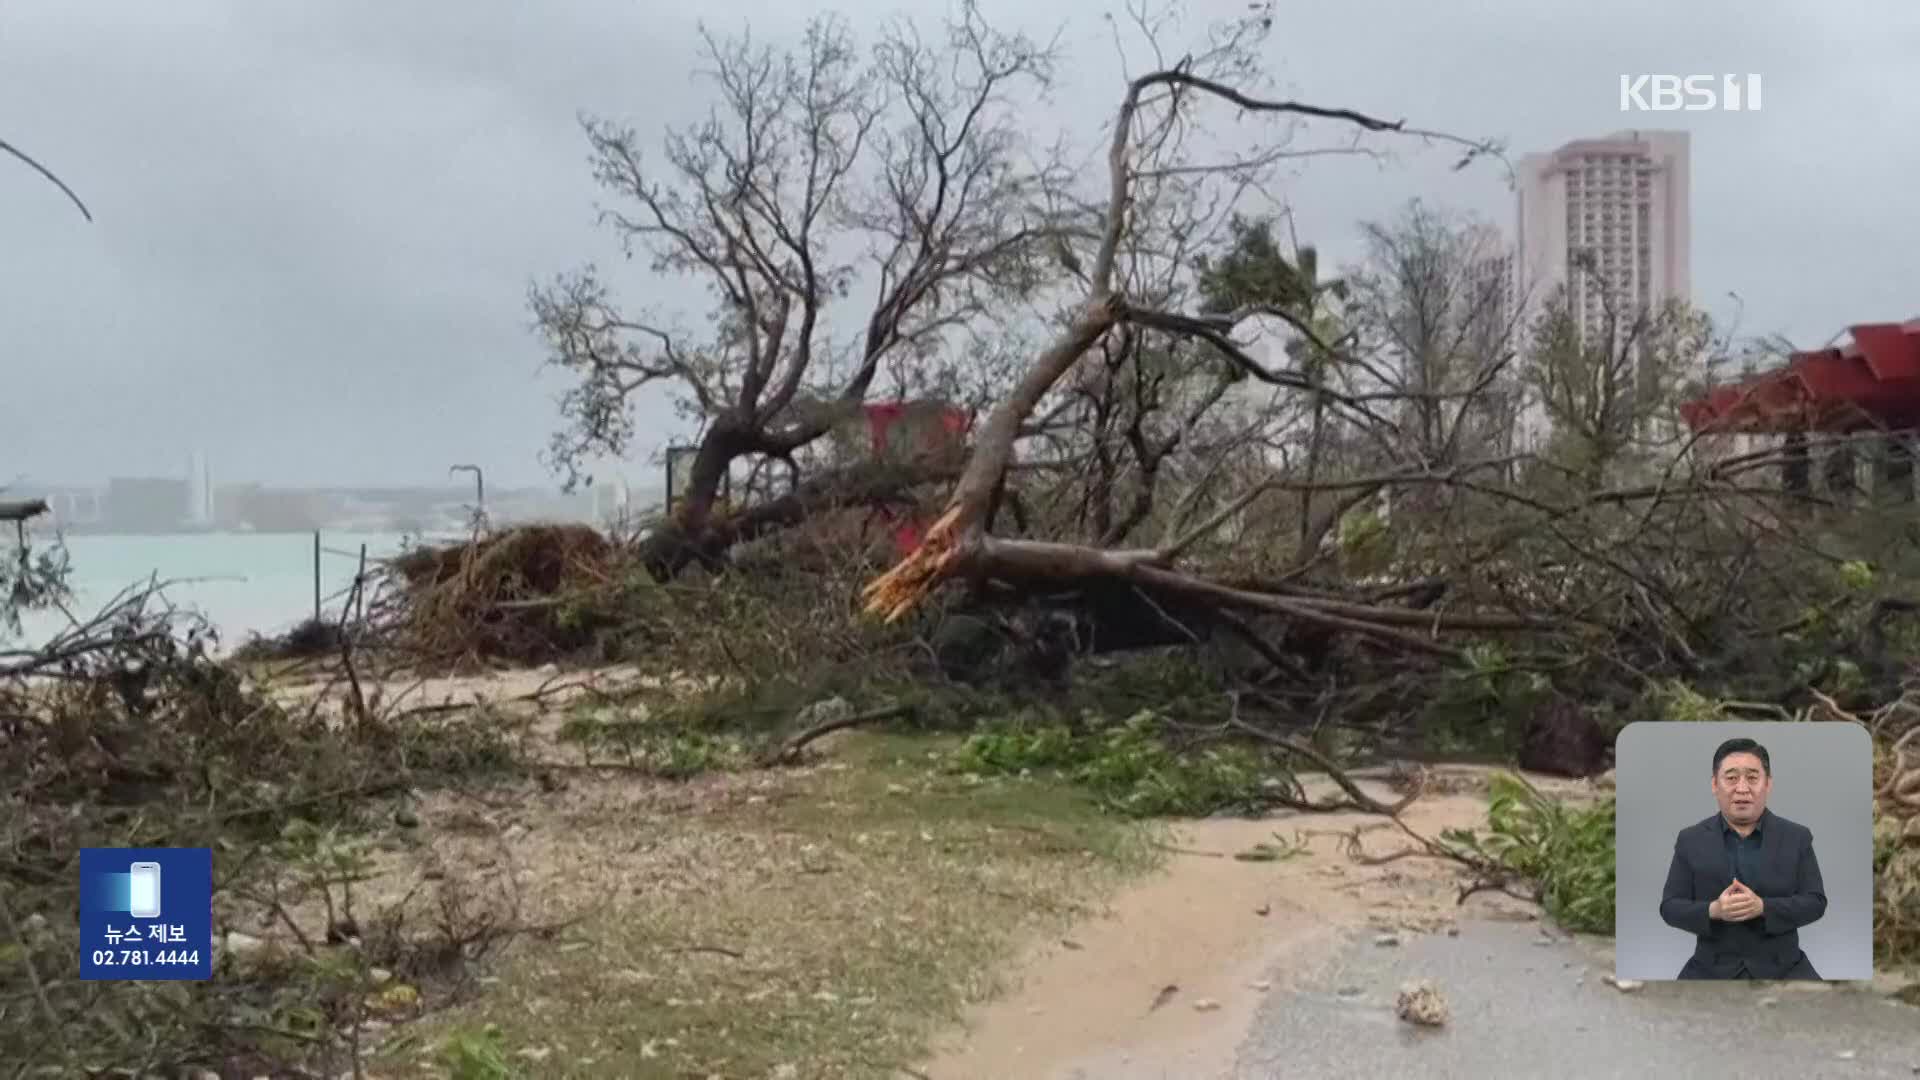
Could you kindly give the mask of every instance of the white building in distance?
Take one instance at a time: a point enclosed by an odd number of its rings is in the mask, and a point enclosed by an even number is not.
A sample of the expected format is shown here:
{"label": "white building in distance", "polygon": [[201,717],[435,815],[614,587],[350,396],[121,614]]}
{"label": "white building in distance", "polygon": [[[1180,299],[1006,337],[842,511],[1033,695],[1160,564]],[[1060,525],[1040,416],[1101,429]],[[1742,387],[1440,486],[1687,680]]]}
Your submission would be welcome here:
{"label": "white building in distance", "polygon": [[210,528],[214,521],[214,489],[211,482],[210,469],[205,453],[195,450],[190,454],[187,466],[187,496],[186,521],[195,527]]}
{"label": "white building in distance", "polygon": [[1600,276],[1625,310],[1653,309],[1669,298],[1691,299],[1689,134],[1678,131],[1622,131],[1600,138],[1574,140],[1551,152],[1524,155],[1519,164],[1516,212],[1517,292],[1534,304],[1560,283],[1570,284],[1584,330],[1602,317],[1601,293],[1589,276],[1579,273],[1574,261],[1581,252],[1591,252]]}
{"label": "white building in distance", "polygon": [[[1600,137],[1573,140],[1552,151],[1522,156],[1516,174],[1516,292],[1530,321],[1539,304],[1562,284],[1568,285],[1582,335],[1593,333],[1606,317],[1605,293],[1611,293],[1616,314],[1628,319],[1675,299],[1691,302],[1690,136],[1684,131],[1627,130]],[[1582,272],[1576,260],[1589,254],[1595,273]],[[1523,426],[1531,428],[1545,421],[1543,417],[1529,417]]]}

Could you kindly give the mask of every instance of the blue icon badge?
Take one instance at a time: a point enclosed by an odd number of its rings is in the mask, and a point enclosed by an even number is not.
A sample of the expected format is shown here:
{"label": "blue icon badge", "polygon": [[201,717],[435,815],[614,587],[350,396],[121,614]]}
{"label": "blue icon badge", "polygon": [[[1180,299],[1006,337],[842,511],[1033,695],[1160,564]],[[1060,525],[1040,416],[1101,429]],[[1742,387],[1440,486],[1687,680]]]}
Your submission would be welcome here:
{"label": "blue icon badge", "polygon": [[206,980],[212,973],[211,856],[210,848],[82,848],[80,862],[80,977],[84,980]]}

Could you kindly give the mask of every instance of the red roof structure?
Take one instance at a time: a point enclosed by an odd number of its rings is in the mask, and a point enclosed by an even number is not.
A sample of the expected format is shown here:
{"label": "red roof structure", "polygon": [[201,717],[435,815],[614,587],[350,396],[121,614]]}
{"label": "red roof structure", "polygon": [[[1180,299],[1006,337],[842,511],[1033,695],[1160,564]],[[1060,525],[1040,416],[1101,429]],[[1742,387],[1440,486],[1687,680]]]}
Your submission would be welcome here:
{"label": "red roof structure", "polygon": [[963,442],[970,429],[973,419],[970,413],[957,407],[933,402],[890,401],[864,404],[863,409],[867,419],[874,455],[885,455],[889,450],[890,439],[896,428],[903,429],[907,438],[921,451],[939,451],[944,443]]}
{"label": "red roof structure", "polygon": [[1679,406],[1683,418],[1694,432],[1724,434],[1849,433],[1876,429],[1899,430],[1920,427],[1920,318],[1903,323],[1858,324],[1849,328],[1850,342],[1839,346],[1792,354],[1784,366],[1711,391]]}
{"label": "red roof structure", "polygon": [[[863,408],[870,433],[872,452],[878,458],[897,450],[905,454],[941,452],[961,447],[970,433],[973,418],[970,412],[944,403],[894,401],[865,404]],[[904,558],[919,547],[930,524],[925,514],[892,507],[879,507],[869,516],[881,518],[890,525],[897,554]]]}

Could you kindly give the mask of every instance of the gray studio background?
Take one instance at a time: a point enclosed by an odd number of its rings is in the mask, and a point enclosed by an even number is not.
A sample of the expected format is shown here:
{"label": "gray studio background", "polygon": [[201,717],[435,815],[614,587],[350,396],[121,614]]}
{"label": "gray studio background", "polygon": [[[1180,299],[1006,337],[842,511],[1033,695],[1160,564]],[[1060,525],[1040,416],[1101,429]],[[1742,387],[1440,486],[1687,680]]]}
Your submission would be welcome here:
{"label": "gray studio background", "polygon": [[1679,830],[1718,812],[1710,785],[1713,752],[1725,739],[1754,738],[1769,751],[1774,778],[1767,809],[1811,829],[1829,905],[1822,919],[1800,930],[1801,946],[1823,979],[1867,979],[1872,974],[1872,764],[1870,736],[1861,726],[1843,722],[1642,722],[1623,728],[1616,745],[1617,848],[1616,974],[1625,979],[1674,979],[1696,946],[1694,936],[1666,925],[1658,913],[1661,894]]}

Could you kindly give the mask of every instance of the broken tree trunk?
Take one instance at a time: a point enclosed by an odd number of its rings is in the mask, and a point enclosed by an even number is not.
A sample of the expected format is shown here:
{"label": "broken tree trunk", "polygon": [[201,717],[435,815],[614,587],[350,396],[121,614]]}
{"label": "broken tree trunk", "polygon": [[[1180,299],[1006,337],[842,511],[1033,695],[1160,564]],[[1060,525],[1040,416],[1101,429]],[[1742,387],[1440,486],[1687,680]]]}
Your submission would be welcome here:
{"label": "broken tree trunk", "polygon": [[[1267,307],[1220,317],[1198,317],[1134,307],[1114,288],[1116,255],[1129,219],[1133,125],[1143,93],[1158,86],[1223,99],[1245,111],[1284,113],[1339,119],[1373,131],[1405,131],[1402,125],[1351,112],[1287,102],[1258,101],[1226,86],[1178,69],[1147,74],[1131,82],[1119,108],[1108,156],[1110,191],[1100,246],[1089,278],[1089,294],[1079,313],[1059,338],[1036,358],[1012,392],[998,404],[980,430],[971,455],[943,513],[929,529],[921,545],[865,588],[867,610],[890,621],[900,619],[941,583],[954,579],[1123,579],[1151,593],[1228,608],[1266,611],[1338,631],[1354,632],[1411,652],[1455,658],[1457,651],[1429,636],[1451,625],[1445,616],[1362,604],[1339,604],[1237,590],[1174,570],[1173,561],[1197,537],[1193,534],[1150,550],[1106,550],[1098,547],[996,538],[989,533],[993,494],[1014,457],[1014,442],[1044,396],[1110,331],[1124,322],[1202,339],[1253,376],[1273,384],[1315,389],[1300,379],[1269,372],[1231,341],[1229,334],[1240,322],[1256,313],[1280,316],[1323,347],[1311,330],[1285,311]],[[1427,635],[1407,629],[1409,616]]]}
{"label": "broken tree trunk", "polygon": [[[986,524],[995,491],[1012,460],[1019,429],[1047,392],[1118,320],[1116,299],[1109,292],[1092,299],[1064,336],[1043,354],[1012,392],[991,413],[943,514],[928,530],[920,546],[885,575],[868,585],[869,607],[892,621],[905,614],[940,581],[957,576],[977,576],[990,569],[1016,569],[1011,566],[994,567],[986,556]],[[1125,564],[1109,553],[1032,541],[1002,555],[1000,562],[1023,561],[1046,576],[1056,573],[1067,576],[1120,568]],[[1103,251],[1103,262],[1111,263],[1111,252]]]}

